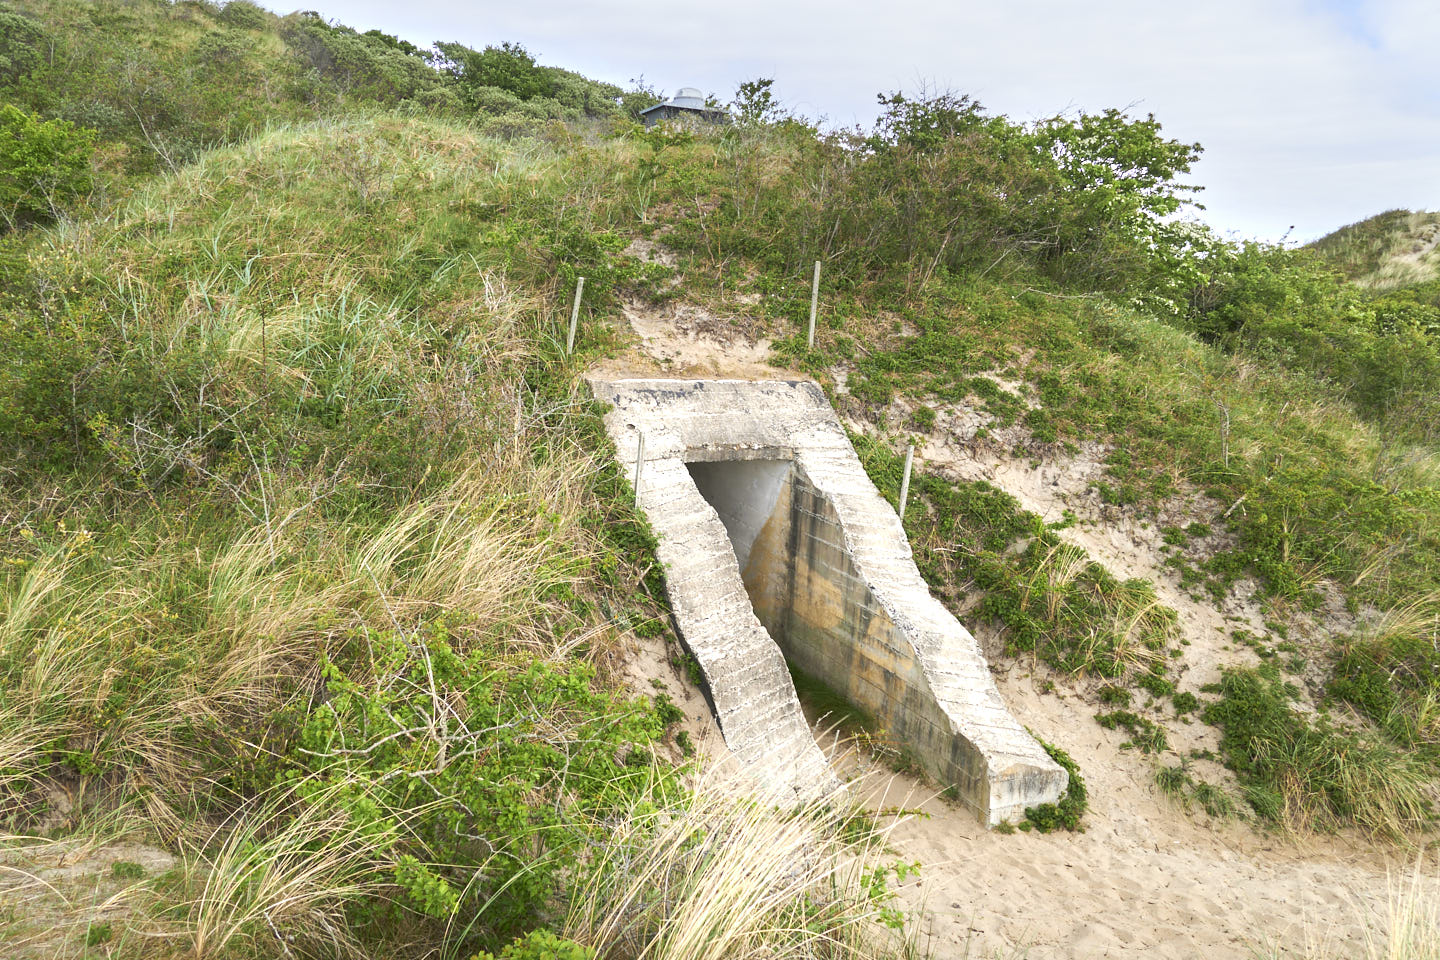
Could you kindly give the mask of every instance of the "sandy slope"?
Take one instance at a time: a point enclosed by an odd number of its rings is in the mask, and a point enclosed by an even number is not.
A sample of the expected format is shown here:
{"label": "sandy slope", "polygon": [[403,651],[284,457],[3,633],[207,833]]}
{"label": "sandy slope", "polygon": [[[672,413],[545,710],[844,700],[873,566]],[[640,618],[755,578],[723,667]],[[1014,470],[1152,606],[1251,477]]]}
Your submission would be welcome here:
{"label": "sandy slope", "polygon": [[883,777],[872,791],[871,804],[916,806],[926,814],[897,828],[897,855],[922,862],[921,880],[902,891],[905,903],[917,911],[936,958],[1022,954],[1029,957],[1250,957],[1270,940],[1301,948],[1308,938],[1328,942],[1332,956],[1354,956],[1362,946],[1366,920],[1384,909],[1388,866],[1403,872],[1403,854],[1393,854],[1393,864],[1373,848],[1337,840],[1298,842],[1256,834],[1242,824],[1209,824],[1202,813],[1193,819],[1157,793],[1148,761],[1119,751],[1122,734],[1102,730],[1091,721],[1094,708],[1079,698],[1038,694],[1029,678],[1011,675],[1000,686],[1012,708],[1043,738],[1065,744],[1084,771],[1093,801],[1084,834],[987,834],[970,813],[927,795],[926,788],[902,777]]}
{"label": "sandy slope", "polygon": [[[938,958],[1005,956],[1246,958],[1265,954],[1271,944],[1290,950],[1320,947],[1324,956],[1357,956],[1384,911],[1392,874],[1404,874],[1415,852],[1373,846],[1358,838],[1298,838],[1267,834],[1237,821],[1212,822],[1203,812],[1183,810],[1154,786],[1155,759],[1120,748],[1128,735],[1095,724],[1092,684],[1054,675],[1042,666],[1003,657],[994,633],[977,630],[1011,710],[1040,737],[1063,746],[1079,763],[1092,795],[1086,833],[1042,835],[985,832],[971,813],[933,796],[933,789],[878,767],[873,758],[833,746],[840,769],[858,778],[857,791],[875,809],[902,806],[921,811],[894,832],[897,859],[922,863],[922,875],[900,891]],[[1018,437],[995,436],[987,443],[975,443],[976,413],[958,408],[943,412],[919,456],[926,468],[960,479],[985,479],[1015,496],[1025,508],[1052,522],[1069,508],[1081,521],[1061,533],[1118,576],[1151,579],[1162,602],[1176,610],[1185,644],[1177,669],[1182,689],[1194,690],[1217,677],[1222,666],[1256,662],[1253,652],[1229,639],[1235,628],[1263,634],[1264,613],[1244,583],[1223,604],[1194,599],[1163,564],[1160,525],[1214,519],[1225,507],[1192,495],[1163,506],[1159,523],[1104,506],[1088,486],[1101,475],[1104,450],[1096,446],[1064,459],[1008,456]],[[624,312],[639,339],[639,351],[616,367],[694,376],[786,377],[765,364],[765,341],[734,342],[710,313],[673,305],[656,311],[631,301]],[[631,665],[637,685],[661,676],[686,711],[691,734],[707,756],[723,758],[726,751],[698,693],[688,694],[659,650],[646,650]],[[1217,731],[1200,723],[1169,721],[1171,744],[1180,755],[1216,746]],[[1300,640],[1352,625],[1337,604],[1295,627]],[[1229,784],[1229,774],[1213,761],[1191,760],[1192,773],[1212,783]],[[823,744],[824,721],[814,717]]]}

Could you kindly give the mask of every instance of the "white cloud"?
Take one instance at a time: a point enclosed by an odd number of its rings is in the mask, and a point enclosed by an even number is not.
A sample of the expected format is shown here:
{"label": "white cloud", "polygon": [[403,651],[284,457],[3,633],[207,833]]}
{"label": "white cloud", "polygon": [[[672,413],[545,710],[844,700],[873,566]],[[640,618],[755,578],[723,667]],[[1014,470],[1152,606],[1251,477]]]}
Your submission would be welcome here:
{"label": "white cloud", "polygon": [[1440,6],[1431,0],[1224,0],[1182,5],[1143,0],[1011,0],[1007,2],[800,2],[658,3],[642,0],[602,3],[559,0],[475,6],[434,2],[400,7],[368,0],[332,0],[321,11],[359,29],[377,27],[423,44],[446,38],[478,47],[504,40],[520,41],[547,62],[622,84],[641,75],[664,90],[692,84],[727,98],[740,80],[774,75],[777,93],[793,108],[839,125],[871,122],[877,92],[933,84],[972,94],[992,109],[1026,120],[1065,110],[1119,106],[1156,114],[1170,136],[1203,143],[1207,151],[1191,179],[1205,185],[1206,218],[1218,228],[1276,240],[1291,223],[1303,239],[1390,207],[1440,208],[1440,72],[1434,65]]}

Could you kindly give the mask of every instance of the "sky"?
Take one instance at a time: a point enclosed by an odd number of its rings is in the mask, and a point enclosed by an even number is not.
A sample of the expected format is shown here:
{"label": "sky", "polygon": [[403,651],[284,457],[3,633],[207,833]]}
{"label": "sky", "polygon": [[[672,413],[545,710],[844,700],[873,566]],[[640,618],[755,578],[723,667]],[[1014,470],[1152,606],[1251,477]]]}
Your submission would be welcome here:
{"label": "sky", "polygon": [[1206,148],[1188,180],[1202,185],[1200,218],[1235,239],[1301,242],[1390,208],[1440,209],[1440,0],[983,0],[888,0],[722,0],[718,2],[555,0],[462,3],[455,0],[320,0],[323,14],[362,31],[373,27],[422,45],[450,39],[478,49],[504,41],[521,42],[539,61],[624,86],[638,78],[667,93],[692,85],[728,101],[741,81],[772,76],[775,92],[788,108],[830,126],[870,126],[879,92],[943,89],[970,94],[992,111],[1024,121],[1080,110],[1126,109],[1133,115],[1155,114],[1168,136]]}

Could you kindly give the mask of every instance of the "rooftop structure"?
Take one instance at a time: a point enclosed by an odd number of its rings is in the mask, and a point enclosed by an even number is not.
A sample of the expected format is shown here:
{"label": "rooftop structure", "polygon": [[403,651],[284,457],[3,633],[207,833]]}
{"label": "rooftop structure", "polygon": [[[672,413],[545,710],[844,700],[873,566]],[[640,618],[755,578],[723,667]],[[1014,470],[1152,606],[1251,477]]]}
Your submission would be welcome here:
{"label": "rooftop structure", "polygon": [[640,112],[640,116],[647,129],[665,121],[685,121],[721,124],[730,122],[730,114],[726,109],[707,106],[705,97],[701,90],[691,87],[682,87],[670,99]]}

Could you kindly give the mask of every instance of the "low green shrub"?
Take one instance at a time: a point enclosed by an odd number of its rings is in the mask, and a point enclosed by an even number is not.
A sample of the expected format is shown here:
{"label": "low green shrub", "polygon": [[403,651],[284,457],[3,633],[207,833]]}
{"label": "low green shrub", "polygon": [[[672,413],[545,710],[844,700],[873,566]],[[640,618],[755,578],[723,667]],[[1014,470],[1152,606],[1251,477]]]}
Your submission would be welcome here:
{"label": "low green shrub", "polygon": [[1433,640],[1416,632],[1353,640],[1343,644],[1327,688],[1329,695],[1350,703],[1399,742],[1412,746],[1440,763],[1440,649]]}
{"label": "low green shrub", "polygon": [[1382,836],[1397,837],[1432,820],[1435,813],[1429,795],[1431,777],[1422,761],[1384,741],[1337,729],[1320,719],[1312,723],[1291,706],[1297,691],[1280,678],[1278,667],[1266,665],[1259,668],[1227,670],[1213,690],[1220,698],[1206,706],[1202,719],[1221,728],[1221,755],[1243,784],[1247,801],[1261,818],[1292,827],[1329,829],[1350,824]]}
{"label": "low green shrub", "polygon": [[1061,829],[1073,832],[1083,832],[1083,817],[1088,808],[1088,792],[1077,762],[1062,749],[1041,739],[1036,738],[1053,760],[1066,770],[1069,778],[1066,790],[1057,803],[1040,805],[1026,809],[1022,827],[1046,833]]}
{"label": "low green shrub", "polygon": [[89,192],[92,184],[90,161],[95,145],[95,133],[63,119],[43,120],[10,104],[0,105],[0,224],[11,229],[24,224],[51,222],[58,218]]}
{"label": "low green shrub", "polygon": [[1150,720],[1128,710],[1118,710],[1095,715],[1095,719],[1103,727],[1111,730],[1123,728],[1130,733],[1131,739],[1121,745],[1123,749],[1133,747],[1146,754],[1164,752],[1168,747],[1168,740],[1164,728]]}
{"label": "low green shrub", "polygon": [[[292,759],[310,775],[300,790],[331,795],[337,790],[356,819],[374,818],[373,834],[389,838],[400,866],[394,878],[411,910],[440,922],[454,922],[504,934],[523,930],[541,919],[547,906],[563,898],[577,858],[605,836],[607,813],[627,809],[640,795],[662,800],[670,788],[649,747],[663,734],[664,722],[649,701],[629,701],[596,688],[591,670],[581,664],[528,663],[495,649],[458,650],[443,623],[433,622],[412,633],[369,634],[352,642],[349,653],[363,662],[325,666],[325,700],[311,711]],[[402,829],[384,810],[409,810]],[[349,678],[369,675],[369,683]]]}
{"label": "low green shrub", "polygon": [[500,950],[498,954],[482,951],[474,956],[471,960],[593,960],[596,954],[594,948],[582,945],[544,930],[536,930],[518,938]]}

